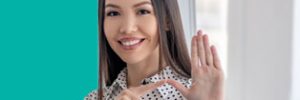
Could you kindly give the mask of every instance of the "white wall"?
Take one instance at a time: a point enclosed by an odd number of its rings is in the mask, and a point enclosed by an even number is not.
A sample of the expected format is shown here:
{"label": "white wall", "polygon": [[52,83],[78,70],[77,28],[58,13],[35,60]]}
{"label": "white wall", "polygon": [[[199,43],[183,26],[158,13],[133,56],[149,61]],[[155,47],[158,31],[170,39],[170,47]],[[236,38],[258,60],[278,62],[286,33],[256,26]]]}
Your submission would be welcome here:
{"label": "white wall", "polygon": [[226,84],[226,99],[229,100],[288,100],[290,99],[292,76],[292,52],[293,22],[293,0],[229,0],[228,29],[229,38],[228,71],[228,78]]}
{"label": "white wall", "polygon": [[292,85],[292,99],[290,100],[300,100],[300,94],[299,96],[300,90],[300,2],[299,0],[295,0],[294,3],[294,25],[293,47],[293,75],[292,80],[293,78]]}

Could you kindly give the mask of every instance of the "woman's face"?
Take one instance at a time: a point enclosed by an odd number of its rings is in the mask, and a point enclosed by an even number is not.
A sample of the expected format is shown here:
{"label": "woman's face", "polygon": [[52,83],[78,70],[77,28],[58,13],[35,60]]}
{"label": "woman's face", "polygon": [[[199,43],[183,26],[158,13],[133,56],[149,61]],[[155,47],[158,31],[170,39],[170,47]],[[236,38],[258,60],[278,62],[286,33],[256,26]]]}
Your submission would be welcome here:
{"label": "woman's face", "polygon": [[157,51],[158,45],[158,34],[156,18],[153,7],[150,0],[106,0],[105,8],[104,27],[104,32],[109,44],[112,48],[122,60],[128,64],[134,64],[144,60],[151,55],[155,51]]}

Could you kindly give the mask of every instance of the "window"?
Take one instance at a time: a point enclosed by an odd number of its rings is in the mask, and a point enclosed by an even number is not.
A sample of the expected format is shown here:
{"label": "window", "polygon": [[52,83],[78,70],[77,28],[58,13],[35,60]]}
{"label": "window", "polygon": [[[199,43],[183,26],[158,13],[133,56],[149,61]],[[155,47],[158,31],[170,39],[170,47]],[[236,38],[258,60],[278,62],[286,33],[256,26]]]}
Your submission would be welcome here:
{"label": "window", "polygon": [[223,67],[226,77],[227,67],[227,39],[226,26],[227,2],[226,0],[195,0],[196,6],[196,28],[199,29],[203,30],[203,32],[209,36],[210,40],[211,43],[215,45],[218,51],[220,58],[222,62]]}

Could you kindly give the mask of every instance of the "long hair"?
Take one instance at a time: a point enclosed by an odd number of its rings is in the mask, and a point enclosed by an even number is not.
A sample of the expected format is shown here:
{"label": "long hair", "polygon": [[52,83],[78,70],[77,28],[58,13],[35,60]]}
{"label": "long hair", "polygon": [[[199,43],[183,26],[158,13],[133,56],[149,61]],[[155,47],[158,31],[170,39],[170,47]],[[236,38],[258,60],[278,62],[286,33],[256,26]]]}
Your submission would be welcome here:
{"label": "long hair", "polygon": [[[177,0],[151,0],[154,10],[155,15],[157,19],[158,26],[159,42],[159,66],[162,70],[162,61],[164,60],[166,64],[173,68],[179,74],[188,78],[191,78],[191,69],[190,58],[188,54],[188,50],[186,44],[183,28],[181,20],[180,11],[178,5]],[[98,85],[99,87],[98,92],[98,96],[100,100],[102,99],[103,94],[102,90],[104,86],[110,86],[117,77],[121,70],[125,68],[126,64],[112,49],[108,43],[104,33],[104,22],[105,0],[99,0],[98,16],[99,46],[99,77]],[[167,26],[167,31],[166,29]]]}

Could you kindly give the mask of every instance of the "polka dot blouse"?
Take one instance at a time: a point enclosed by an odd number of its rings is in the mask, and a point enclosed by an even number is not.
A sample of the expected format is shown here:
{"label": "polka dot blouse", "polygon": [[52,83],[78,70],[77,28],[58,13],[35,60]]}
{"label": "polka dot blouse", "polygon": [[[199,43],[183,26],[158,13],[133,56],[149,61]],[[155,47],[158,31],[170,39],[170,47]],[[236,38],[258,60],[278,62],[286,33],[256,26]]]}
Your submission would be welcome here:
{"label": "polka dot blouse", "polygon": [[[144,100],[186,100],[182,94],[174,87],[166,83],[166,84],[163,85],[159,87],[155,90],[146,94],[139,99]],[[158,73],[148,78],[146,78],[141,82],[144,84],[154,83],[161,80],[166,79],[172,79],[177,81],[189,88],[191,85],[191,79],[184,77],[177,73],[170,67],[168,66]],[[117,78],[112,84],[110,87],[105,87],[104,90],[104,100],[114,100],[122,90],[127,89],[127,81],[126,83],[127,77],[127,70],[125,67],[119,74]],[[97,90],[94,90],[85,97],[84,100],[96,100],[98,99],[97,94]]]}

